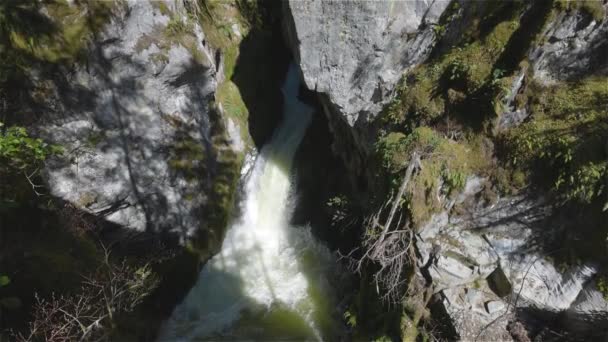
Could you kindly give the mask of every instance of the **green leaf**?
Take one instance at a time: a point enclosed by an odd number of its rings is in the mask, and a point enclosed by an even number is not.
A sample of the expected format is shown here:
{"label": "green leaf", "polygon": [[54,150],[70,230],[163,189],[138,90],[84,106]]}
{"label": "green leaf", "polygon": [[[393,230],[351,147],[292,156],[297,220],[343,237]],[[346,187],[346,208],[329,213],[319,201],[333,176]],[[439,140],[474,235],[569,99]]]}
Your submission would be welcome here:
{"label": "green leaf", "polygon": [[8,276],[4,275],[0,275],[0,287],[6,286],[6,285],[10,284],[10,278]]}

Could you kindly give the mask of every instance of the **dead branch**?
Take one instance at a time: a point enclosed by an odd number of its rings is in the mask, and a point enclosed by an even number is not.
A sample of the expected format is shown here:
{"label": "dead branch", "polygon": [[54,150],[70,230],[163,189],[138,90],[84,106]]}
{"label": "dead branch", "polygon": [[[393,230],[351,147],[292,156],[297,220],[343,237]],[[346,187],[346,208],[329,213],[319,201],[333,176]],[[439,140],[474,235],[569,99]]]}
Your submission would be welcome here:
{"label": "dead branch", "polygon": [[408,284],[412,280],[405,275],[409,266],[415,265],[414,238],[414,233],[410,226],[401,209],[403,203],[402,199],[415,172],[421,167],[420,155],[414,151],[411,157],[400,186],[396,196],[391,195],[386,202],[381,205],[379,209],[365,220],[366,233],[362,245],[364,252],[362,257],[356,259],[352,256],[356,249],[341,257],[348,260],[351,268],[360,274],[364,265],[368,262],[378,265],[379,269],[373,275],[378,294],[382,290],[382,299],[391,304],[398,304],[402,299]]}
{"label": "dead branch", "polygon": [[114,319],[117,314],[132,312],[157,285],[159,280],[152,274],[149,263],[137,268],[128,265],[125,261],[117,263],[112,263],[109,258],[110,251],[104,247],[105,259],[102,265],[92,275],[85,277],[80,290],[77,294],[58,297],[54,296],[50,299],[42,299],[36,295],[36,302],[33,313],[34,319],[29,325],[29,334],[25,335],[21,334],[15,336],[17,341],[26,342],[41,340],[55,342],[82,341],[108,341],[115,323]]}
{"label": "dead branch", "polygon": [[32,179],[38,172],[40,168],[36,168],[32,173],[28,175],[28,173],[24,171],[23,173],[25,177],[29,183],[31,185],[32,189],[37,196],[43,196],[46,195],[42,193],[37,190],[38,189],[44,188],[44,186],[42,185],[35,184]]}

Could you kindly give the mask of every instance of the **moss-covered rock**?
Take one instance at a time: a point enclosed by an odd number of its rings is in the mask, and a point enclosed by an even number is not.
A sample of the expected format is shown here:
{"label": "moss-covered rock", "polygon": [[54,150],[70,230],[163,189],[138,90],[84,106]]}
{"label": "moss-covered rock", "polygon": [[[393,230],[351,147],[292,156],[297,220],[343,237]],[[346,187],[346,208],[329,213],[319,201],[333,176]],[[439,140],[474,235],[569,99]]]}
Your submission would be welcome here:
{"label": "moss-covered rock", "polygon": [[563,83],[547,87],[536,84],[531,85],[528,92],[532,120],[506,133],[502,138],[504,148],[503,155],[512,166],[523,169],[540,185],[551,190],[563,200],[590,203],[597,200],[608,201],[605,196],[605,180],[608,175],[608,152],[605,148],[605,142],[608,138],[608,79],[601,77],[591,77],[580,81],[571,83]]}

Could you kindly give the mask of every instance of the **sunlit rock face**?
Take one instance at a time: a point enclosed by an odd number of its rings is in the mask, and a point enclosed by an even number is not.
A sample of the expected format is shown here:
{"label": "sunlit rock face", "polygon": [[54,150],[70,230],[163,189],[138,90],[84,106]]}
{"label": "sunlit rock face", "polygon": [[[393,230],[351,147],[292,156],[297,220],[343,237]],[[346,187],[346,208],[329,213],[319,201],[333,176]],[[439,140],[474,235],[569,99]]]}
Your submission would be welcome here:
{"label": "sunlit rock face", "polygon": [[[61,84],[53,79],[44,81],[49,85],[47,120],[39,127],[50,141],[62,145],[66,152],[62,158],[49,162],[46,173],[51,193],[56,196],[114,223],[139,230],[163,231],[168,230],[177,231],[183,237],[190,236],[201,224],[201,207],[205,205],[207,188],[211,186],[206,178],[213,173],[218,152],[211,140],[212,128],[223,127],[221,114],[213,110],[212,103],[220,72],[218,62],[205,41],[205,36],[199,24],[191,22],[186,30],[178,31],[169,27],[171,21],[186,20],[186,11],[171,0],[164,3],[133,0],[117,6],[111,20],[89,46],[85,62],[66,70],[67,83]],[[192,173],[205,170],[195,177]]]}
{"label": "sunlit rock face", "polygon": [[[446,211],[435,215],[420,231],[417,242],[422,273],[432,282],[441,299],[441,304],[450,318],[456,331],[463,340],[479,338],[483,340],[512,340],[506,326],[519,313],[519,319],[543,320],[561,314],[568,318],[562,328],[583,336],[598,322],[606,322],[608,304],[592,281],[599,270],[599,265],[591,262],[566,267],[557,265],[551,258],[551,252],[545,244],[558,237],[559,227],[549,225],[546,219],[552,210],[541,198],[533,199],[529,196],[505,197],[488,206],[475,199],[483,189],[483,179],[471,176],[462,192],[453,203],[448,203]],[[458,206],[457,214],[448,214],[453,206]]]}
{"label": "sunlit rock face", "polygon": [[306,87],[320,94],[322,108],[328,118],[330,130],[336,138],[331,149],[341,157],[349,172],[347,177],[357,193],[364,194],[372,176],[370,169],[365,167],[369,152],[369,144],[375,133],[370,122],[392,98],[397,83],[407,69],[423,62],[429,55],[435,43],[436,37],[433,28],[448,5],[450,1],[437,0],[394,1],[283,1],[283,21],[285,37],[296,62],[300,66]]}
{"label": "sunlit rock face", "polygon": [[326,94],[339,113],[343,115],[352,127],[359,119],[372,119],[391,98],[390,94],[405,69],[422,61],[427,57],[436,39],[430,24],[436,23],[450,1],[428,0],[405,1],[285,1],[284,7],[287,36],[296,60],[300,64],[306,85],[311,90]]}

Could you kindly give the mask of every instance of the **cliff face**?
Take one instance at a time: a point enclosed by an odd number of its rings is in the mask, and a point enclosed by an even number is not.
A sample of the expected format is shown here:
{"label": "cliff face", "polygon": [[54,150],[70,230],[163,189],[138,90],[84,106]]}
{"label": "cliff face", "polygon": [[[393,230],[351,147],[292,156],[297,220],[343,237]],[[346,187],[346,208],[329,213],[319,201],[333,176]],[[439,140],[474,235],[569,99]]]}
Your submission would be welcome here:
{"label": "cliff face", "polygon": [[348,177],[352,186],[362,193],[367,191],[368,180],[374,176],[365,167],[365,162],[370,153],[368,143],[372,136],[371,122],[394,95],[394,90],[404,71],[423,61],[430,53],[436,38],[434,27],[450,1],[436,0],[418,1],[375,2],[365,1],[343,2],[315,1],[284,1],[283,5],[285,37],[296,62],[300,65],[307,88],[319,94],[323,109],[328,117],[330,128],[336,138],[332,148],[344,161],[350,171]]}
{"label": "cliff face", "polygon": [[[115,4],[111,18],[92,38],[85,52],[85,61],[64,69],[66,81],[40,74],[35,82],[48,93],[43,103],[46,108],[45,119],[38,126],[48,141],[64,146],[66,153],[48,164],[45,174],[52,194],[110,222],[141,231],[176,233],[183,242],[198,239],[203,231],[220,222],[210,222],[210,202],[218,201],[213,184],[228,169],[239,167],[221,161],[243,152],[244,144],[238,126],[215,105],[215,95],[218,85],[223,79],[223,63],[220,53],[213,50],[199,23],[189,18],[188,9],[179,2],[129,1]],[[238,177],[238,172],[229,171],[232,177]],[[227,179],[228,187],[237,179]],[[59,17],[54,20],[69,20]]]}
{"label": "cliff face", "polygon": [[[544,41],[531,48],[529,52],[529,58],[533,65],[535,79],[548,83],[564,80],[575,80],[589,75],[604,76],[608,75],[608,42],[605,37],[608,33],[608,22],[600,17],[595,17],[583,11],[561,12],[546,26],[543,33]],[[599,1],[596,5],[601,6]]]}
{"label": "cliff face", "polygon": [[447,0],[421,0],[414,1],[379,2],[359,1],[350,2],[308,1],[284,1],[284,9],[287,20],[287,38],[290,44],[296,61],[300,64],[306,85],[308,89],[328,95],[329,101],[352,127],[358,120],[370,121],[390,99],[396,82],[399,81],[404,70],[424,60],[428,55],[433,45],[435,36],[433,27],[449,3]]}
{"label": "cliff face", "polygon": [[[284,7],[288,39],[296,60],[300,63],[307,87],[319,94],[335,138],[333,149],[345,159],[349,175],[373,184],[383,166],[374,164],[371,155],[375,153],[394,169],[387,177],[400,177],[407,164],[412,146],[430,140],[426,148],[434,152],[424,152],[419,174],[413,177],[403,199],[409,206],[404,210],[418,226],[416,241],[420,276],[429,281],[441,306],[451,319],[456,332],[462,339],[512,339],[512,322],[530,319],[530,332],[541,336],[548,332],[534,329],[561,314],[569,319],[560,321],[562,332],[582,336],[598,322],[605,322],[608,305],[596,285],[602,271],[597,259],[589,258],[565,266],[552,259],[557,252],[538,240],[555,241],[568,234],[565,221],[557,218],[562,207],[552,202],[556,193],[531,186],[527,190],[505,191],[498,180],[501,176],[490,169],[502,169],[501,157],[514,164],[513,157],[498,148],[509,136],[549,124],[562,124],[564,133],[577,125],[576,121],[561,121],[566,108],[574,108],[583,122],[586,115],[598,118],[597,125],[605,125],[608,59],[606,3],[508,4],[495,11],[479,2],[455,1],[450,4],[438,1],[372,2],[288,1]],[[581,106],[550,92],[577,84],[588,86],[587,79],[604,85],[591,92],[599,105]],[[542,112],[537,108],[544,95],[547,101],[561,101],[562,105]],[[599,165],[607,160],[603,137],[595,148]],[[597,204],[604,196],[596,199],[590,206],[601,217]],[[603,230],[597,220],[589,229]],[[435,132],[431,140],[419,132]],[[382,109],[387,109],[386,115],[374,119]],[[426,131],[411,130],[418,126],[428,126]],[[454,151],[461,144],[464,148],[462,155]],[[557,244],[560,249],[567,249],[563,240]],[[593,338],[605,335],[601,328]],[[449,172],[456,169],[460,180]],[[482,179],[474,174],[490,175]]]}

